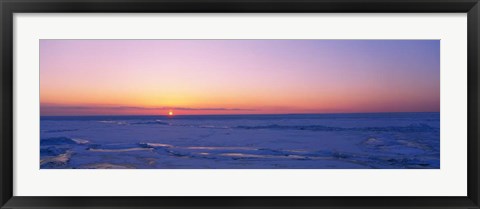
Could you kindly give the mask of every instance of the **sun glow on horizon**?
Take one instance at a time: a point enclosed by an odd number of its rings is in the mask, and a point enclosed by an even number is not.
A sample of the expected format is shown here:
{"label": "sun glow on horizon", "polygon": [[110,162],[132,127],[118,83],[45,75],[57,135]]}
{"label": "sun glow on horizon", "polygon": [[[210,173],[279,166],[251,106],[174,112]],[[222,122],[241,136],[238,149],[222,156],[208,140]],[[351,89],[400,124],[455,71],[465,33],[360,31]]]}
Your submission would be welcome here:
{"label": "sun glow on horizon", "polygon": [[172,117],[178,115],[243,114],[328,113],[375,112],[437,112],[440,108],[440,41],[436,40],[40,40],[40,115],[162,115]]}

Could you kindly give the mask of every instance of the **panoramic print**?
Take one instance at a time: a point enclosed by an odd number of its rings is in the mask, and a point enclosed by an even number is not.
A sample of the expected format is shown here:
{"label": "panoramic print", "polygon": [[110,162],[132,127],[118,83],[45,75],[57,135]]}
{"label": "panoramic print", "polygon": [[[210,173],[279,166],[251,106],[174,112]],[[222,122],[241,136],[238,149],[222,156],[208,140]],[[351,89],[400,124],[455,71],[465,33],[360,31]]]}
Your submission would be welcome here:
{"label": "panoramic print", "polygon": [[39,168],[44,169],[440,169],[440,40],[432,40],[71,40],[41,39],[40,44],[40,136],[40,145]]}

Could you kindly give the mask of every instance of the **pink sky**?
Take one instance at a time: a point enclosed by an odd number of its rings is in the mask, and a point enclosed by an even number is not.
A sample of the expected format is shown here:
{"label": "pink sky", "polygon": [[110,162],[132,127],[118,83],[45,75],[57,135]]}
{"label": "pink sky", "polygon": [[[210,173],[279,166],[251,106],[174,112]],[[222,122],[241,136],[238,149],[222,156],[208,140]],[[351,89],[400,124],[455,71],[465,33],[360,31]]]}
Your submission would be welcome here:
{"label": "pink sky", "polygon": [[413,40],[409,41],[389,40],[380,41],[372,40],[40,40],[40,71],[41,115],[163,115],[172,110],[176,114],[260,114],[283,113],[339,113],[362,112],[438,112],[440,107],[440,40]]}

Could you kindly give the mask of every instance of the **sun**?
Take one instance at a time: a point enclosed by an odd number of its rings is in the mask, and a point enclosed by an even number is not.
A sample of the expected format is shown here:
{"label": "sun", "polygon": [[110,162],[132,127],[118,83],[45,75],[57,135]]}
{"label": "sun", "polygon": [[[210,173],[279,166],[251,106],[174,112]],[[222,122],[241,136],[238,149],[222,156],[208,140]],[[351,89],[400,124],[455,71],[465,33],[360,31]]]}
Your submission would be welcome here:
{"label": "sun", "polygon": [[169,116],[173,116],[173,111],[170,110],[168,113]]}

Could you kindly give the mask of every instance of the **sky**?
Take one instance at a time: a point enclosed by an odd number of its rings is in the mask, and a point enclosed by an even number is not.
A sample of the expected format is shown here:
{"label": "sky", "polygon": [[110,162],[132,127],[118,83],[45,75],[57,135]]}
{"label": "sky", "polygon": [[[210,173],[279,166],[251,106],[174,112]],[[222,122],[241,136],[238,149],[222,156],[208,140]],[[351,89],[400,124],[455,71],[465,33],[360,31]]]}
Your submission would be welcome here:
{"label": "sky", "polygon": [[51,115],[166,115],[169,111],[176,115],[240,114],[342,113],[383,112],[440,112],[440,40],[434,40],[40,40],[40,108],[42,116]]}

